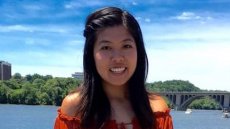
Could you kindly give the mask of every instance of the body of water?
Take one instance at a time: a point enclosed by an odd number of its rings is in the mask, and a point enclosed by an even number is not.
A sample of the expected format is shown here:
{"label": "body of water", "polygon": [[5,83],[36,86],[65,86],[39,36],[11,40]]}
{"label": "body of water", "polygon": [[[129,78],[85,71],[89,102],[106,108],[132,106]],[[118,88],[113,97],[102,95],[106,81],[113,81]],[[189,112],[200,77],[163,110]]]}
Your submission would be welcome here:
{"label": "body of water", "polygon": [[[54,106],[34,106],[20,105],[16,105],[0,104],[0,129],[53,129],[53,126],[55,118],[57,114],[57,111],[56,113],[58,107]],[[194,111],[190,114],[185,114],[184,111],[171,111],[171,114],[173,118],[174,128],[175,129],[230,129],[230,118],[222,118],[222,112],[220,111],[213,110],[209,111],[203,110],[192,110]]]}
{"label": "body of water", "polygon": [[230,129],[230,118],[223,118],[222,115],[222,111],[218,110],[193,110],[191,114],[185,114],[185,112],[183,111],[171,111],[171,115],[173,119],[174,127],[174,129]]}
{"label": "body of water", "polygon": [[53,126],[54,120],[57,114],[56,111],[58,107],[54,106],[34,106],[20,105],[16,105],[0,104],[0,129],[53,129]]}

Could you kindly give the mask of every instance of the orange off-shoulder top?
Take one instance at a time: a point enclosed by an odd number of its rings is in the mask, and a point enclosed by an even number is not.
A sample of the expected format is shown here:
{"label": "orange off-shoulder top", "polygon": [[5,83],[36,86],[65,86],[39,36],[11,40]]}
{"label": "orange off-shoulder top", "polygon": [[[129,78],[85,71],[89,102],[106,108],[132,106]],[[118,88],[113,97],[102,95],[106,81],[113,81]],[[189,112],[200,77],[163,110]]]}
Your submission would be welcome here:
{"label": "orange off-shoulder top", "polygon": [[[80,118],[76,117],[68,116],[63,113],[62,113],[61,109],[58,109],[58,115],[57,117],[54,125],[54,129],[81,129],[80,126]],[[170,109],[168,109],[164,112],[154,112],[154,115],[156,120],[154,124],[155,128],[153,129],[173,129],[172,117],[171,117],[170,113]],[[104,125],[103,125],[101,129],[126,129],[124,123],[119,124],[114,120],[108,120],[110,121],[106,121]],[[141,129],[140,125],[139,124],[137,119],[135,117],[130,124],[132,124],[133,128],[134,129]]]}

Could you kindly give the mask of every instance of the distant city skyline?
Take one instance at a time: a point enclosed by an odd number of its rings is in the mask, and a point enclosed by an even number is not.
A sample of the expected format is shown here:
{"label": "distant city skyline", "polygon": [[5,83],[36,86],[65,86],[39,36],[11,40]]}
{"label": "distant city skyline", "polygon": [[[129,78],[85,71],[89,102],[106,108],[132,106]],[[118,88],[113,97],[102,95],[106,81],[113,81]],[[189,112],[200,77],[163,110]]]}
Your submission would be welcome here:
{"label": "distant city skyline", "polygon": [[123,0],[114,1],[108,0],[98,0],[90,1],[70,0],[66,1],[58,0],[42,0],[36,1],[30,0],[16,1],[0,0],[0,60],[4,60],[12,64],[12,74],[17,73],[24,75],[37,73],[43,75],[51,75],[55,77],[70,77],[74,73],[83,71],[82,55],[84,43],[83,30],[86,17],[89,13],[99,8],[107,6],[117,6],[129,11],[133,14],[140,24],[142,30],[149,61],[149,72],[147,82],[163,81],[168,80],[186,80],[192,83],[196,86],[202,89],[213,90],[226,90],[230,91],[230,83],[229,85],[230,76],[230,11],[229,7],[230,1],[226,0],[205,0],[201,1],[195,0],[188,1],[172,0],[161,1],[161,0],[144,1],[138,0],[129,1]]}

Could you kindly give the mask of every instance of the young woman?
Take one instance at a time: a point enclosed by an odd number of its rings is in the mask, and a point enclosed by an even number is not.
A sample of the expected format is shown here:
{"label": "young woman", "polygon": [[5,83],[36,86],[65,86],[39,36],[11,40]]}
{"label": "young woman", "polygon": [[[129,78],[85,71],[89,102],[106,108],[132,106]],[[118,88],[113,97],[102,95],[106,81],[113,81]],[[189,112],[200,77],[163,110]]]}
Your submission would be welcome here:
{"label": "young woman", "polygon": [[173,129],[172,120],[167,106],[162,98],[156,95],[148,93],[145,87],[145,83],[148,70],[148,61],[145,49],[141,30],[138,23],[132,15],[128,12],[115,7],[107,7],[97,11],[88,16],[85,26],[84,34],[85,40],[83,63],[84,65],[84,82],[82,85],[77,91],[66,96],[59,110],[54,127],[54,129]]}

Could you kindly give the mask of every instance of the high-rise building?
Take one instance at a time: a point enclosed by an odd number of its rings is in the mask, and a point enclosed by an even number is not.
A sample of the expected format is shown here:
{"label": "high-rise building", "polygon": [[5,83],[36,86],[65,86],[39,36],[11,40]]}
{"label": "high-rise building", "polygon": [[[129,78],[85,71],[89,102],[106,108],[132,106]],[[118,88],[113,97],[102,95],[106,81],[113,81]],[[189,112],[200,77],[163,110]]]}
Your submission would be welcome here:
{"label": "high-rise building", "polygon": [[76,78],[80,80],[83,80],[84,74],[83,76],[83,72],[74,72],[76,73],[72,74],[72,77]]}
{"label": "high-rise building", "polygon": [[0,61],[0,80],[9,80],[11,77],[11,64],[7,62],[4,61]]}

